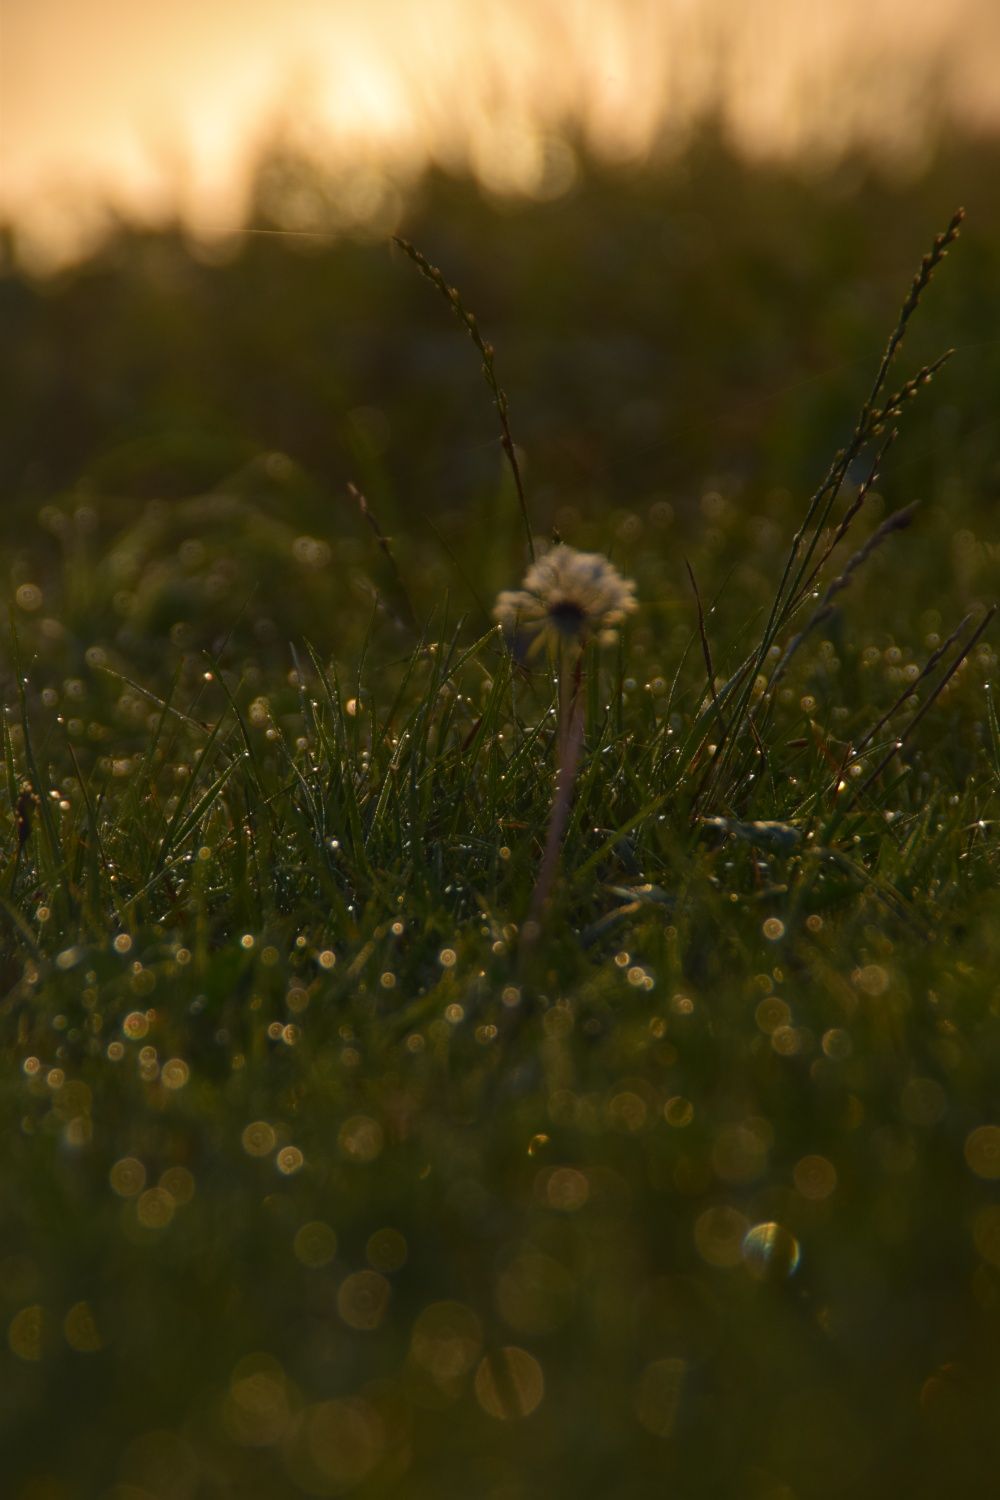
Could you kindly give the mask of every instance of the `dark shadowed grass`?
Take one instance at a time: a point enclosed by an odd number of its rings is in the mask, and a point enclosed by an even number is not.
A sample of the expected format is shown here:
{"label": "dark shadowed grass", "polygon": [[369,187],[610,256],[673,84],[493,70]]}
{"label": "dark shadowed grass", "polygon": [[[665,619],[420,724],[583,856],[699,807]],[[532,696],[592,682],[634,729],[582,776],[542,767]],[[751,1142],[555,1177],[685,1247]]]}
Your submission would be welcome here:
{"label": "dark shadowed grass", "polygon": [[[11,1494],[27,1497],[403,1496],[980,1494],[992,1469],[1000,1296],[996,827],[1000,762],[981,512],[957,483],[911,516],[891,474],[920,427],[887,367],[807,511],[750,503],[728,479],[706,489],[693,517],[657,486],[619,508],[581,507],[572,544],[603,547],[636,577],[643,608],[617,648],[591,649],[582,678],[583,748],[541,939],[519,946],[549,825],[559,725],[559,688],[544,657],[519,660],[469,597],[518,583],[517,499],[506,484],[442,532],[450,548],[391,534],[380,503],[349,496],[325,530],[323,487],[285,459],[254,460],[205,498],[131,509],[101,496],[51,496],[30,541],[11,536],[13,597],[3,741],[0,1016],[5,1047],[0,1409]],[[900,440],[884,457],[882,427],[899,418]]]}

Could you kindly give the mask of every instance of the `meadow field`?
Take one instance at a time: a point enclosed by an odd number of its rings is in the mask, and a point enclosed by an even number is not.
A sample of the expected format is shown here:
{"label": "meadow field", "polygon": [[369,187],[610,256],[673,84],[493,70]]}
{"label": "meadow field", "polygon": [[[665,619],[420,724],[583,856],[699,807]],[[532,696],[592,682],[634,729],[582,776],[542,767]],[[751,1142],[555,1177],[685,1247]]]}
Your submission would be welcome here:
{"label": "meadow field", "polygon": [[[985,1496],[994,1493],[1000,1392],[1000,732],[995,699],[1000,477],[1000,148],[988,141],[946,145],[903,181],[854,158],[824,172],[743,164],[710,132],[655,172],[590,166],[557,202],[523,204],[432,174],[409,203],[402,232],[457,291],[456,307],[386,235],[288,235],[289,209],[337,190],[287,155],[261,167],[249,232],[211,251],[175,231],[122,230],[88,262],[41,281],[16,268],[8,236],[0,286],[0,539],[5,599],[0,875],[0,1451],[11,1500],[282,1500],[299,1496],[465,1500]],[[610,558],[638,600],[615,639],[532,650],[493,621],[496,595],[520,587],[529,550],[559,543]],[[494,361],[524,492],[525,524],[494,398],[462,311]],[[567,799],[557,864],[539,889],[559,763]],[[570,778],[570,718],[582,736]]]}

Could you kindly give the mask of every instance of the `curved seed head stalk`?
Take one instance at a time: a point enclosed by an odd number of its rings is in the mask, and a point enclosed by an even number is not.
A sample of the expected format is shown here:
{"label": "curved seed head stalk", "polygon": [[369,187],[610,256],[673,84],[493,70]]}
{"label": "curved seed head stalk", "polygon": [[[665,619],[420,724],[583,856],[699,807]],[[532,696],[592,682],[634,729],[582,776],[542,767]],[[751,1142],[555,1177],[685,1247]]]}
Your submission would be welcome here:
{"label": "curved seed head stalk", "polygon": [[413,262],[444,298],[459,321],[465,328],[482,358],[482,372],[493,397],[501,426],[501,443],[513,477],[526,538],[528,556],[531,561],[535,561],[535,545],[524,486],[509,420],[509,403],[506,394],[500,385],[495,370],[495,351],[493,345],[484,339],[474,314],[465,307],[457,288],[450,286],[440,269],[432,265],[412,243],[399,236],[393,236],[393,241]]}

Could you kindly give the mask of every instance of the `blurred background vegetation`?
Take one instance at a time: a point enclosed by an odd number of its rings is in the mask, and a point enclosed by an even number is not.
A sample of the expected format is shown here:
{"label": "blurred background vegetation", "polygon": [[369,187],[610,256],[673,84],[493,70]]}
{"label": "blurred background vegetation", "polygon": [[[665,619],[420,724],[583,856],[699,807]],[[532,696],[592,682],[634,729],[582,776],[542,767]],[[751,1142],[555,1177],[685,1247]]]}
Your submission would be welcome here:
{"label": "blurred background vegetation", "polygon": [[[908,555],[907,588],[881,601],[890,628],[892,600],[940,608],[957,577],[974,596],[984,588],[999,476],[993,394],[997,388],[1000,218],[991,185],[998,151],[989,141],[945,147],[924,174],[900,184],[860,158],[817,172],[746,164],[709,131],[672,170],[615,172],[591,163],[573,192],[548,205],[491,198],[471,184],[432,173],[414,194],[401,227],[460,289],[494,345],[524,463],[537,532],[607,549],[626,570],[650,571],[644,593],[669,611],[684,588],[681,554],[712,545],[717,581],[745,547],[711,510],[759,518],[758,534],[778,545],[854,421],[921,249],[961,201],[970,215],[954,264],[938,277],[908,340],[912,367],[953,346],[957,353],[887,464],[882,487],[892,503],[921,499],[923,548]],[[63,547],[80,544],[92,582],[85,615],[66,621],[88,644],[126,629],[123,608],[140,637],[195,612],[202,645],[230,627],[234,605],[330,648],[363,609],[358,589],[392,591],[346,483],[364,490],[421,604],[448,592],[458,613],[477,612],[518,571],[521,543],[490,401],[474,353],[437,298],[388,240],[281,232],[282,194],[331,191],[313,166],[278,156],[261,166],[251,223],[258,228],[211,256],[179,231],[121,230],[96,257],[42,282],[9,269],[0,284],[7,349],[2,374],[4,437],[1,458],[10,582],[41,579]],[[210,569],[209,555],[236,527],[247,534],[246,562]],[[263,592],[254,560],[265,553],[276,569]],[[52,515],[53,504],[77,518],[71,535]],[[940,569],[941,552],[958,555],[958,572]]]}

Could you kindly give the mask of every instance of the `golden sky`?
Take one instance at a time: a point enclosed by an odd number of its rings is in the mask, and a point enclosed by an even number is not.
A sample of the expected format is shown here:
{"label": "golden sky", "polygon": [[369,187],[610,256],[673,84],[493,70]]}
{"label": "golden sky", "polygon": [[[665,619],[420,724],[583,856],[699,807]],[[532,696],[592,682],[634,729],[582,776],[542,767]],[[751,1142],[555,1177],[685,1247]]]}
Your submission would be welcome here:
{"label": "golden sky", "polygon": [[229,233],[242,222],[254,160],[277,131],[344,176],[349,218],[385,210],[384,174],[404,177],[433,159],[475,172],[492,190],[552,194],[568,186],[574,165],[561,135],[570,126],[608,156],[640,156],[664,136],[679,142],[706,109],[718,110],[736,144],[750,155],[829,155],[859,141],[900,162],[916,158],[942,120],[972,128],[1000,129],[1000,0],[0,0],[0,215],[15,218],[27,253],[56,262],[102,233],[105,205],[153,221],[178,208],[196,235]]}

